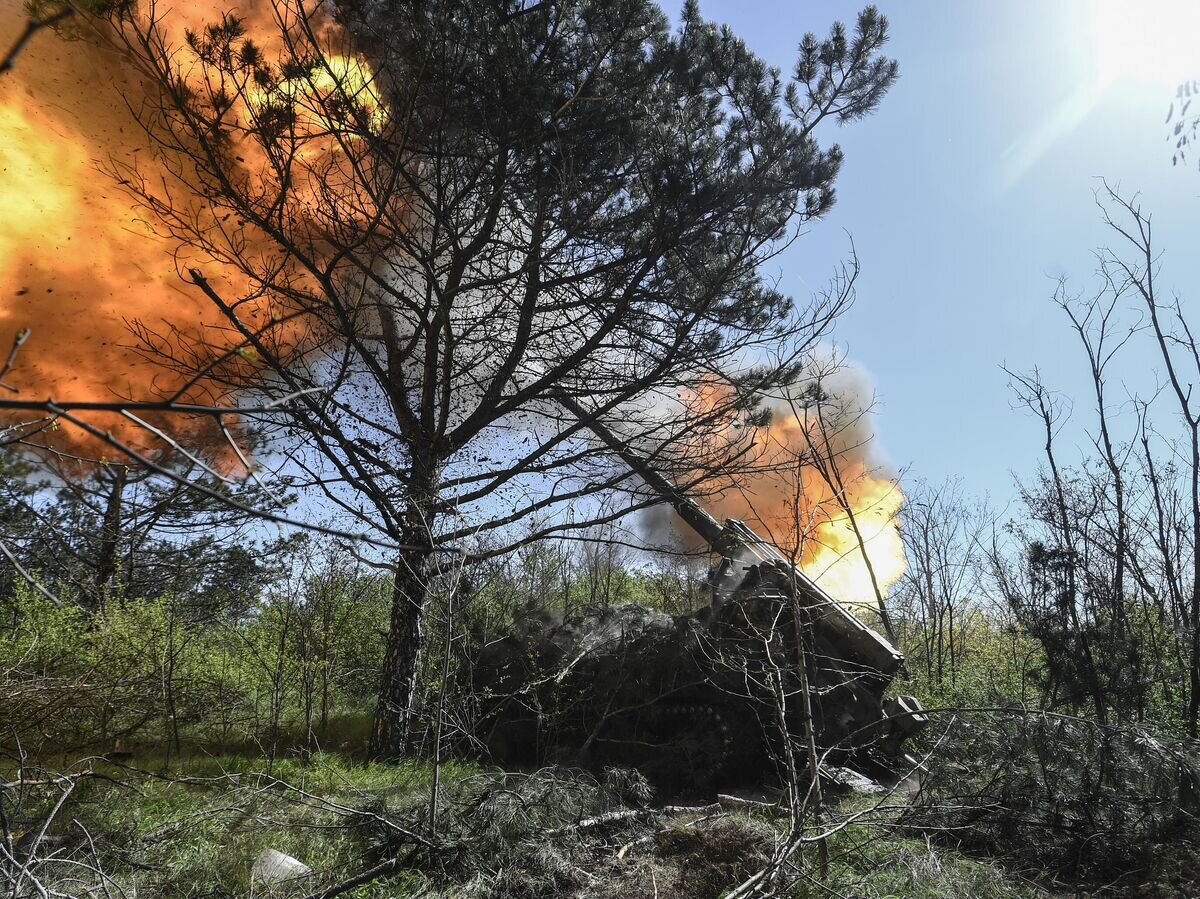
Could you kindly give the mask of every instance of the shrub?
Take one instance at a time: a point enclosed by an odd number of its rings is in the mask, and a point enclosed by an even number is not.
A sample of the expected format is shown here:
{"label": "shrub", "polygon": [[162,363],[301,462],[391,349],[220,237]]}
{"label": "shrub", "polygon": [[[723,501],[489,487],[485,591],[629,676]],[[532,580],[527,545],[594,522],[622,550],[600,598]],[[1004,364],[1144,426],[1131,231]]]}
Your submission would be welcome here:
{"label": "shrub", "polygon": [[[1200,835],[1194,818],[1200,785],[1200,757],[1194,744],[1167,741],[1143,730],[1099,726],[1085,719],[1016,710],[1000,712],[959,713],[941,727],[930,727],[925,739],[936,741],[920,789],[902,820],[907,826],[974,852],[997,857],[1009,864],[1082,885],[1147,883],[1155,877],[1178,880],[1184,873],[1163,862],[1197,845]],[[1200,871],[1191,870],[1183,895],[1200,893]]]}

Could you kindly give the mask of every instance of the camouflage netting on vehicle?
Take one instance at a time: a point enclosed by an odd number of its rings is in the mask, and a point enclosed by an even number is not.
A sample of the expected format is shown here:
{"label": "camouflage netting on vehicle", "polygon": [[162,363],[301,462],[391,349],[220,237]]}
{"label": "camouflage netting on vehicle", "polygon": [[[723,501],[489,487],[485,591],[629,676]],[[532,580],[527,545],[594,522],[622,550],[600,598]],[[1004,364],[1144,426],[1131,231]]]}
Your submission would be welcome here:
{"label": "camouflage netting on vehicle", "polygon": [[804,635],[818,741],[832,766],[849,762],[876,772],[901,753],[900,744],[914,719],[904,713],[890,721],[882,695],[891,678],[850,658],[829,634],[806,620],[797,629],[792,612],[796,607],[778,570],[766,565],[750,568],[734,596],[677,618],[636,604],[589,611],[566,619],[540,610],[521,616],[508,636],[485,645],[474,667],[474,688],[482,703],[478,736],[500,765],[577,764],[597,770],[611,766],[636,767],[665,795],[709,792],[718,788],[762,783],[773,776],[781,717],[786,717],[790,733],[799,733],[802,725],[797,639]]}

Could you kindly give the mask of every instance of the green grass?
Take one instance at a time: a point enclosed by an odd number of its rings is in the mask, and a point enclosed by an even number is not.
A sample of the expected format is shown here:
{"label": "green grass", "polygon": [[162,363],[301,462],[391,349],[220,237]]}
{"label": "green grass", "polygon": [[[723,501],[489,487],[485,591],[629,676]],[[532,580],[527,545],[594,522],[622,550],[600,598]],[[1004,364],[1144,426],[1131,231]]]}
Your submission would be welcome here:
{"label": "green grass", "polygon": [[835,896],[851,896],[857,899],[1036,899],[1050,895],[1039,888],[994,865],[920,839],[902,836],[887,828],[874,825],[863,825],[851,828],[831,838],[829,876],[821,882],[816,876],[815,859],[810,857],[806,869],[812,879],[800,887],[795,899],[828,899]]}
{"label": "green grass", "polygon": [[[333,755],[318,755],[306,760],[276,760],[267,775],[265,760],[234,756],[194,756],[169,766],[159,760],[141,760],[137,769],[99,762],[92,769],[101,776],[79,780],[66,815],[61,816],[53,831],[65,836],[82,832],[72,819],[85,826],[106,861],[106,871],[120,883],[137,886],[139,893],[165,897],[246,896],[252,863],[262,850],[269,847],[296,857],[314,869],[323,884],[338,881],[370,865],[362,835],[326,802],[350,809],[384,805],[389,808],[424,807],[431,788],[432,768],[424,763],[353,765]],[[347,895],[359,897],[403,897],[423,879],[410,873]],[[44,794],[25,804],[26,820],[34,820],[54,796],[43,788]],[[443,768],[444,781],[451,783],[479,769],[452,762]]]}
{"label": "green grass", "polygon": [[[426,763],[360,765],[323,753],[306,759],[285,757],[269,766],[259,757],[194,755],[168,765],[163,758],[140,759],[136,769],[98,762],[94,769],[101,777],[81,780],[56,830],[65,836],[84,824],[106,862],[106,870],[119,884],[136,886],[139,894],[165,898],[248,896],[251,865],[262,849],[272,848],[300,859],[318,874],[310,888],[339,881],[372,865],[368,828],[347,826],[346,816],[326,804],[355,809],[385,809],[414,822],[427,804],[433,771]],[[691,827],[676,820],[646,821],[629,830],[576,840],[546,839],[541,829],[516,827],[511,837],[478,837],[468,850],[469,863],[445,868],[434,882],[418,871],[403,871],[347,894],[352,899],[398,899],[417,894],[444,897],[614,897],[653,896],[657,887],[681,899],[716,899],[763,861],[785,823],[729,814]],[[1035,899],[1049,895],[996,866],[897,832],[877,817],[874,823],[849,826],[831,839],[828,877],[818,878],[816,850],[810,847],[796,860],[805,877],[794,899]],[[442,771],[448,795],[487,795],[479,767],[451,761]],[[867,798],[846,799],[833,818],[861,810]],[[621,843],[641,839],[638,849],[622,860],[615,857]],[[41,808],[54,797],[47,790]]]}

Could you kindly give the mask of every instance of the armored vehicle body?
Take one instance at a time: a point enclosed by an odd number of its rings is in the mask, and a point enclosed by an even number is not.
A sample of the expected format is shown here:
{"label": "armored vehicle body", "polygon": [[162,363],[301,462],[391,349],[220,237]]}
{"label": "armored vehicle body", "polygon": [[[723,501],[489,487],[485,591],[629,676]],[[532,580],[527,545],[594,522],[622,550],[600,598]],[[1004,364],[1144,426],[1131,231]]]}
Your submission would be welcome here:
{"label": "armored vehicle body", "polygon": [[[782,722],[792,734],[802,733],[808,704],[803,701],[806,683],[818,747],[829,765],[849,764],[876,774],[902,765],[902,740],[925,724],[918,702],[910,697],[882,698],[904,659],[889,641],[868,627],[739,520],[720,523],[651,468],[601,425],[590,425],[710,545],[719,560],[710,573],[710,604],[695,612],[675,617],[637,605],[591,610],[566,618],[538,610],[519,617],[511,633],[484,646],[474,668],[476,695],[482,697],[479,736],[500,764],[574,763],[597,769],[609,766],[638,767],[666,796],[764,781],[779,758]],[[584,412],[567,399],[564,404],[582,418]]]}

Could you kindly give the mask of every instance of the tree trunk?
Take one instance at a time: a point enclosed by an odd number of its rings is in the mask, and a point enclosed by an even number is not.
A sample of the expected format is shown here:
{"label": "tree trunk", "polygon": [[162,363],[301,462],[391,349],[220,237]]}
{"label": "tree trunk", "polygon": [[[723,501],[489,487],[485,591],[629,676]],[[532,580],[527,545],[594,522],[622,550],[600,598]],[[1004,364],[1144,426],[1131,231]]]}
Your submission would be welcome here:
{"label": "tree trunk", "polygon": [[437,466],[429,461],[415,467],[409,480],[410,492],[404,532],[400,541],[406,548],[399,550],[393,581],[392,604],[387,645],[382,667],[371,745],[371,756],[378,759],[398,759],[406,753],[411,734],[416,672],[423,641],[423,621],[432,578],[436,573],[433,562],[434,506],[437,493]]}
{"label": "tree trunk", "polygon": [[119,465],[114,468],[114,473],[101,528],[100,541],[96,560],[93,604],[96,612],[102,615],[107,595],[115,580],[119,545],[121,538],[121,523],[123,511],[123,496],[126,483],[126,469]]}
{"label": "tree trunk", "polygon": [[383,663],[372,740],[371,755],[376,758],[393,759],[402,756],[406,751],[410,728],[415,676],[423,635],[423,620],[428,589],[427,567],[428,553],[409,552],[401,553],[393,581],[392,606],[387,646]]}

